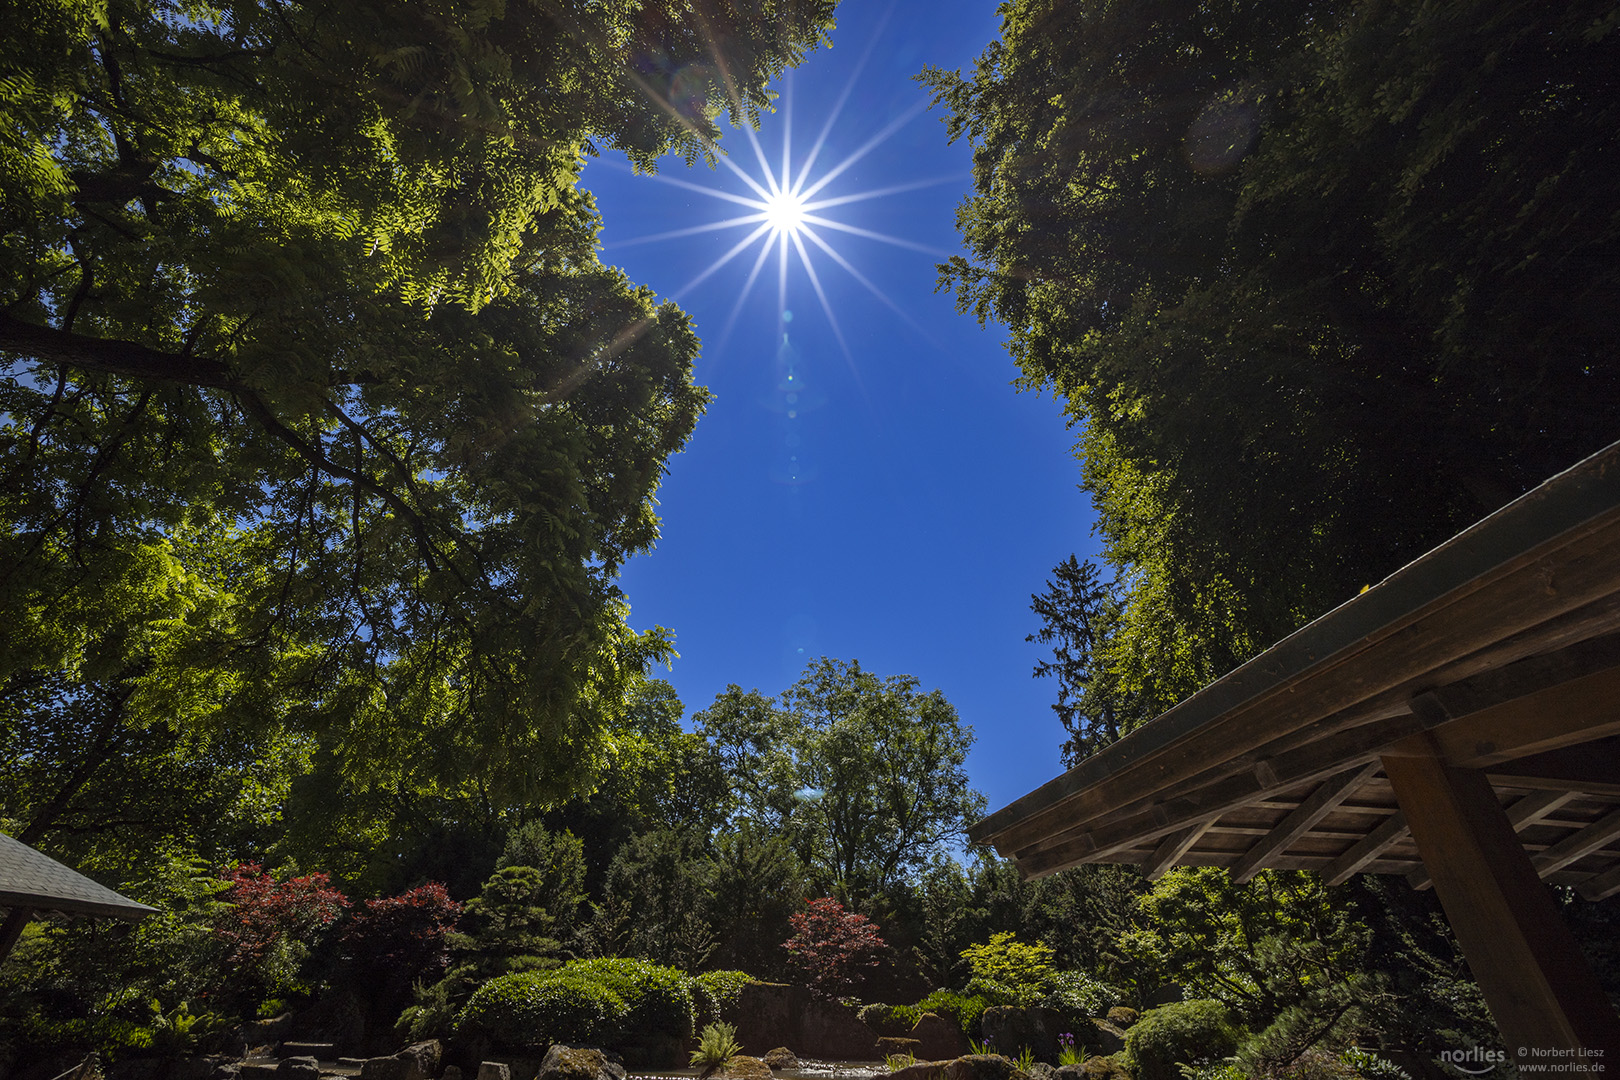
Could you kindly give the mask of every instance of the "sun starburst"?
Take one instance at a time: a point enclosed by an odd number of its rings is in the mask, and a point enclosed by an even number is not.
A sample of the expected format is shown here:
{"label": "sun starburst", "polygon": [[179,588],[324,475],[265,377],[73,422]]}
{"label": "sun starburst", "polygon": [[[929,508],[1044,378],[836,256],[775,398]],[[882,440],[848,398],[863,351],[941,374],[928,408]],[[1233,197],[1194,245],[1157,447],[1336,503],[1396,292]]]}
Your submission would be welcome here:
{"label": "sun starburst", "polygon": [[794,167],[792,73],[783,86],[783,133],[780,160],[774,169],[756,132],[746,125],[741,129],[759,169],[755,173],[724,154],[717,161],[746,185],[747,194],[662,173],[651,174],[651,179],[705,195],[745,210],[733,216],[614,243],[615,247],[717,234],[726,230],[745,229],[749,231],[672,294],[677,301],[758,244],[758,252],[721,335],[727,337],[770,260],[775,253],[779,319],[785,310],[789,269],[795,261],[805,275],[846,357],[851,354],[811,250],[833,263],[920,332],[927,333],[822,234],[843,233],[948,259],[950,252],[825,216],[828,210],[962,179],[956,176],[933,177],[849,193],[823,194],[855,165],[883,145],[927,107],[924,99],[889,121],[836,164],[818,173],[815,167],[837,125],[874,42],[870,43],[801,163]]}

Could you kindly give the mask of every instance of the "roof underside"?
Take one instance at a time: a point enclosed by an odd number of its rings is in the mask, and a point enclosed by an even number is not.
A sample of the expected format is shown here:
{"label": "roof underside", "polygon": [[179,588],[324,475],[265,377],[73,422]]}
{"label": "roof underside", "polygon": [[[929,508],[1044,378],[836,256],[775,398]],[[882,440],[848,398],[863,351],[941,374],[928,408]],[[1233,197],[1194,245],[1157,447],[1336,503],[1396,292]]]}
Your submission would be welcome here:
{"label": "roof underside", "polygon": [[1035,877],[1087,861],[1137,864],[1153,877],[1176,865],[1228,866],[1241,880],[1266,867],[1315,869],[1336,883],[1357,872],[1404,873],[1422,888],[1428,879],[1378,761],[1406,738],[1427,731],[1448,765],[1485,771],[1541,875],[1596,900],[1620,891],[1620,443],[1535,489],[1063,775],[988,817],[971,831]]}
{"label": "roof underside", "polygon": [[0,833],[0,907],[58,911],[71,914],[101,915],[136,920],[154,912],[154,908],[135,902],[79,873],[10,836]]}

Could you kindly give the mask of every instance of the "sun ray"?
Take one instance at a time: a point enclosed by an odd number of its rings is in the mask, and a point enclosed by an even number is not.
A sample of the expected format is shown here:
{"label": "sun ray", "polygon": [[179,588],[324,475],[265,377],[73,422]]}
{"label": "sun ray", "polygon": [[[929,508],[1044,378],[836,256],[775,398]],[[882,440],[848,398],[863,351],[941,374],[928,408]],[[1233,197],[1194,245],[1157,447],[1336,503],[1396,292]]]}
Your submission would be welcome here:
{"label": "sun ray", "polygon": [[768,242],[761,245],[759,253],[742,289],[733,305],[723,329],[716,352],[721,351],[727,342],[746,301],[758,279],[762,269],[770,254],[771,246]]}
{"label": "sun ray", "polygon": [[848,260],[812,230],[805,230],[805,235],[841,267],[852,276],[883,303],[900,316],[903,320],[932,344],[942,347],[940,342],[908,313],[863,274]]}
{"label": "sun ray", "polygon": [[689,281],[672,295],[672,299],[678,299],[714,274],[744,250],[756,239],[771,228],[768,222],[762,224],[746,237],[735,245],[706,269]]}
{"label": "sun ray", "polygon": [[[654,181],[707,195],[715,198],[740,204],[758,210],[763,209],[771,194],[750,180],[750,182],[761,194],[760,198],[752,198],[660,173],[641,174]],[[635,170],[622,167],[627,171],[635,172]]]}
{"label": "sun ray", "polygon": [[802,218],[805,222],[883,242],[896,246],[925,253],[942,258],[950,258],[952,253],[941,249],[825,218],[812,214],[804,214]]}
{"label": "sun ray", "polygon": [[921,189],[946,183],[961,182],[966,178],[959,176],[946,176],[922,180],[846,195],[833,197],[804,203],[801,208],[808,213],[827,208]]}
{"label": "sun ray", "polygon": [[896,0],[892,0],[870,37],[850,76],[835,102],[831,111],[809,152],[797,178],[791,186],[794,191],[802,188],[812,167],[845,105],[860,75],[871,56],[876,45],[896,6]]}
{"label": "sun ray", "polygon": [[810,198],[838,176],[858,162],[900,128],[920,114],[930,103],[926,100],[922,100],[911,106],[849,155],[845,159],[801,193],[804,198]]}
{"label": "sun ray", "polygon": [[735,227],[767,221],[769,214],[765,211],[760,211],[752,214],[708,223],[700,225],[618,241],[603,245],[603,250],[613,250],[642,244],[703,234],[719,229]]}
{"label": "sun ray", "polygon": [[785,321],[783,313],[786,309],[787,261],[788,235],[785,231],[779,234],[778,302],[777,306],[778,324],[779,334]]}
{"label": "sun ray", "polygon": [[792,239],[802,264],[833,330],[835,336],[857,381],[857,385],[861,383],[860,374],[851,351],[833,311],[829,300],[809,257],[799,233],[793,233]]}

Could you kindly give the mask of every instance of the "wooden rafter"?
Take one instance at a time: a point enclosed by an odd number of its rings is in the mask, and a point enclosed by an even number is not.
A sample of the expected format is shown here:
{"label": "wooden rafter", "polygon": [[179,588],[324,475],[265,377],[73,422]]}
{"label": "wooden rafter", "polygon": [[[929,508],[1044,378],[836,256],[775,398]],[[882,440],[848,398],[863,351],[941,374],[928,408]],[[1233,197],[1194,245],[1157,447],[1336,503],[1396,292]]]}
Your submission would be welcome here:
{"label": "wooden rafter", "polygon": [[1532,864],[1543,877],[1599,850],[1620,836],[1620,809],[1616,809],[1532,857]]}
{"label": "wooden rafter", "polygon": [[1165,837],[1157,846],[1141,867],[1143,874],[1150,880],[1158,880],[1190,850],[1214,823],[1213,817]]}
{"label": "wooden rafter", "polygon": [[1234,881],[1247,882],[1273,857],[1286,849],[1342,802],[1365,780],[1379,770],[1379,764],[1375,761],[1336,774],[1321,785],[1267,835],[1247,851],[1229,870]]}
{"label": "wooden rafter", "polygon": [[1324,868],[1321,873],[1325,883],[1331,886],[1340,884],[1375,860],[1389,848],[1406,837],[1409,833],[1404,813],[1397,810],[1377,828]]}

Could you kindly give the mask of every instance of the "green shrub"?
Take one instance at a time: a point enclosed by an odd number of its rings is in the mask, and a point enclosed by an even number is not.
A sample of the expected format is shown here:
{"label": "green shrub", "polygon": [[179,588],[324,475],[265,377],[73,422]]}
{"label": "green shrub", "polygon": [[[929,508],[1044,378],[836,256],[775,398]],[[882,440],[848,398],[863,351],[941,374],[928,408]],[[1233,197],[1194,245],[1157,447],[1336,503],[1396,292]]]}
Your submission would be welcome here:
{"label": "green shrub", "polygon": [[[972,946],[962,951],[961,956],[971,966],[972,978],[968,988],[968,993],[981,992],[993,998],[1006,998],[995,1003],[1026,1006],[1035,1004],[1050,991],[1054,972],[1052,965],[1055,951],[1043,943],[1029,944],[1018,942],[1013,932],[994,933],[988,942]],[[976,991],[974,984],[980,984],[982,990]]]}
{"label": "green shrub", "polygon": [[873,1003],[860,1008],[857,1016],[864,1024],[880,1036],[901,1037],[909,1035],[921,1014],[921,1010],[914,1006],[902,1006]]}
{"label": "green shrub", "polygon": [[1126,1034],[1126,1049],[1133,1063],[1137,1080],[1181,1080],[1181,1073],[1177,1066],[1215,1060],[1233,1055],[1238,1048],[1239,1034],[1223,1005],[1215,1000],[1196,1000],[1170,1004],[1144,1012]]}
{"label": "green shrub", "polygon": [[1060,972],[1052,976],[1050,989],[1041,1005],[1075,1016],[1094,1017],[1102,1016],[1125,996],[1121,991],[1082,972]]}
{"label": "green shrub", "polygon": [[694,977],[694,981],[706,990],[712,996],[718,1011],[722,1013],[736,1004],[744,987],[757,980],[747,973],[739,970],[721,970],[702,973]]}
{"label": "green shrub", "polygon": [[943,989],[935,991],[912,1007],[919,1017],[924,1013],[930,1012],[955,1021],[967,1037],[971,1038],[977,1034],[979,1021],[985,1009],[995,1003],[982,996],[959,993]]}
{"label": "green shrub", "polygon": [[462,1031],[485,1034],[494,1042],[504,1047],[544,1046],[558,1042],[601,1044],[615,1042],[631,1020],[631,1010],[622,997],[603,982],[583,974],[564,971],[526,972],[497,976],[475,991],[457,1019]]}
{"label": "green shrub", "polygon": [[679,970],[636,959],[605,958],[570,962],[559,970],[563,973],[592,980],[614,992],[627,1006],[626,1028],[638,1036],[666,1035],[685,1041],[693,1035],[695,1021],[691,979]]}

